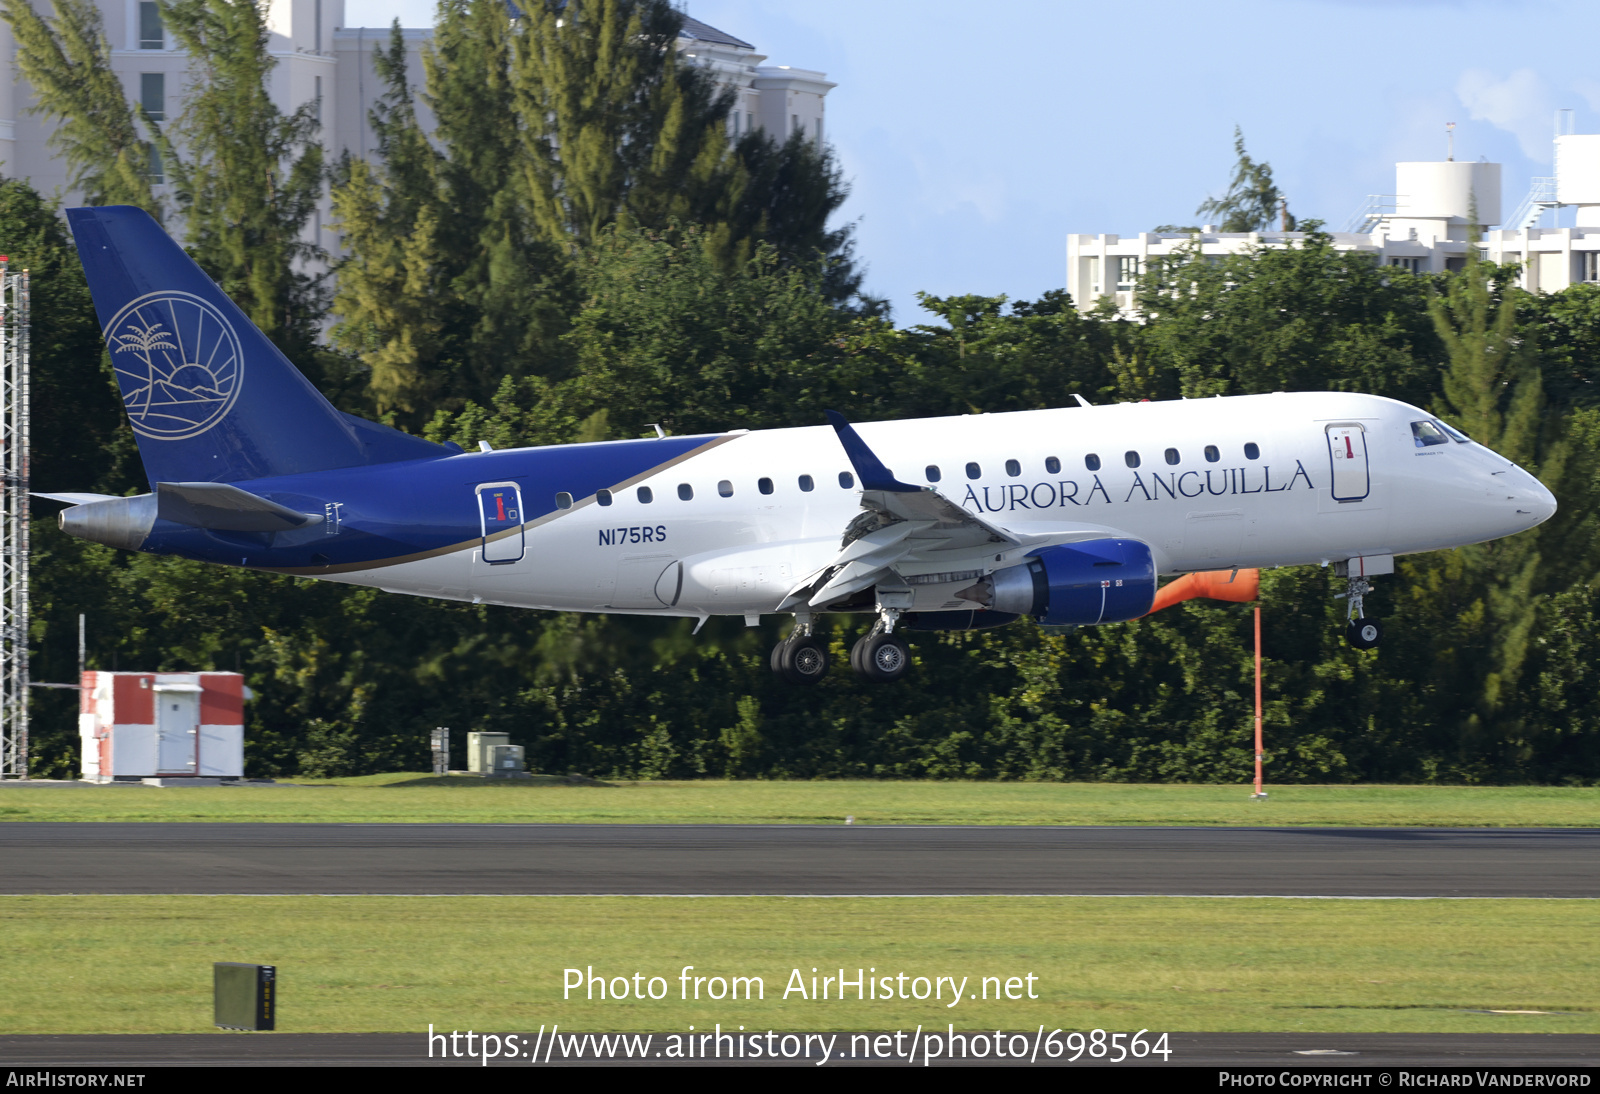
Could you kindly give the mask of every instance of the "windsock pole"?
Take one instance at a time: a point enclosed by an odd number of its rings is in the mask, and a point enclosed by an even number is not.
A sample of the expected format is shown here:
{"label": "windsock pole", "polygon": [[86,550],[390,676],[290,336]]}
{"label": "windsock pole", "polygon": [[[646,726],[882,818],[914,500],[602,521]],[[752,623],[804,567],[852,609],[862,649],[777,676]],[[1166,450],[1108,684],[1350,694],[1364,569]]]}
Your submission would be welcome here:
{"label": "windsock pole", "polygon": [[1261,799],[1267,796],[1263,789],[1262,767],[1263,757],[1263,731],[1261,665],[1261,609],[1258,603],[1254,609],[1254,627],[1255,711],[1254,721],[1255,739],[1254,788],[1253,799]]}

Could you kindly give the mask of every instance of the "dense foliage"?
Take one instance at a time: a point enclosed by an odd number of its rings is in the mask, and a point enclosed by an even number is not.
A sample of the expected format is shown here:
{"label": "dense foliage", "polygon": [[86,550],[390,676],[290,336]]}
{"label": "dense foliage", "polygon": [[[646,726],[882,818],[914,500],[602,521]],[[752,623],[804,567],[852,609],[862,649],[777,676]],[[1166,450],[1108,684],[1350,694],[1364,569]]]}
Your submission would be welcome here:
{"label": "dense foliage", "polygon": [[[1263,574],[1268,778],[1274,781],[1600,782],[1600,544],[1594,514],[1600,471],[1600,405],[1590,380],[1600,358],[1600,288],[1529,297],[1492,267],[1421,278],[1336,249],[1313,228],[1299,245],[1209,263],[1186,255],[1146,271],[1138,324],[1102,308],[1082,313],[1059,291],[1029,302],[977,296],[925,297],[926,322],[900,329],[859,296],[846,236],[824,230],[843,193],[829,155],[811,145],[727,140],[716,98],[661,47],[675,29],[665,3],[567,0],[567,39],[544,8],[512,27],[501,4],[445,3],[424,92],[440,130],[422,140],[397,48],[388,53],[377,159],[340,166],[334,190],[349,255],[332,308],[339,349],[307,348],[295,334],[320,298],[303,285],[257,285],[232,256],[228,207],[250,183],[223,183],[222,161],[191,148],[198,257],[280,310],[279,340],[341,406],[461,443],[534,444],[639,436],[654,422],[676,432],[816,424],[826,406],[858,418],[987,413],[1091,402],[1333,388],[1386,394],[1434,410],[1537,471],[1562,502],[1551,523],[1500,543],[1406,559],[1366,603],[1388,626],[1382,650],[1359,653],[1343,643],[1340,583],[1314,567]],[[1250,771],[1251,607],[1195,602],[1137,622],[1059,633],[1024,623],[980,634],[917,634],[913,672],[898,686],[866,685],[843,668],[865,616],[824,620],[837,671],[811,691],[785,686],[766,667],[781,621],[708,623],[550,614],[439,602],[111,550],[60,536],[42,503],[35,535],[34,678],[66,681],[74,671],[77,613],[87,612],[91,668],[241,670],[259,697],[249,706],[248,765],[254,775],[332,775],[423,766],[432,726],[508,731],[539,770],[610,776],[1244,780]],[[79,267],[56,213],[20,182],[0,183],[0,243],[35,275],[36,490],[147,490],[103,355]],[[35,696],[35,773],[68,776],[77,764],[71,692]],[[187,0],[166,10],[194,39],[251,49],[248,22],[229,22],[229,0]],[[291,168],[304,132],[220,77],[200,94],[235,95]],[[128,150],[124,135],[95,144],[80,126],[81,169],[110,194]],[[631,94],[597,58],[621,42],[630,50]],[[251,222],[288,240],[284,205]],[[543,144],[530,118],[554,118],[561,139]],[[618,134],[627,134],[625,163],[603,162]],[[188,141],[212,141],[191,118]]]}

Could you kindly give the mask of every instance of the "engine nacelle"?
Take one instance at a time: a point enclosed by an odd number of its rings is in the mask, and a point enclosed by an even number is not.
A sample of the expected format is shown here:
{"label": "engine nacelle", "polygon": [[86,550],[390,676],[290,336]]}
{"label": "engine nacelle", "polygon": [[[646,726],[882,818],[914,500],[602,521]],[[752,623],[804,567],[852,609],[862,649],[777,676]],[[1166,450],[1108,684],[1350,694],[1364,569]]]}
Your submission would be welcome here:
{"label": "engine nacelle", "polygon": [[152,493],[130,497],[108,498],[71,506],[58,514],[58,525],[63,532],[78,538],[119,548],[138,550],[148,537],[158,514],[157,499]]}
{"label": "engine nacelle", "polygon": [[1157,588],[1156,570],[1149,547],[1138,540],[1102,539],[1045,548],[1033,553],[1026,563],[997,571],[988,579],[993,588],[986,607],[994,611],[1029,615],[1045,625],[1067,626],[1121,622],[1149,613]]}

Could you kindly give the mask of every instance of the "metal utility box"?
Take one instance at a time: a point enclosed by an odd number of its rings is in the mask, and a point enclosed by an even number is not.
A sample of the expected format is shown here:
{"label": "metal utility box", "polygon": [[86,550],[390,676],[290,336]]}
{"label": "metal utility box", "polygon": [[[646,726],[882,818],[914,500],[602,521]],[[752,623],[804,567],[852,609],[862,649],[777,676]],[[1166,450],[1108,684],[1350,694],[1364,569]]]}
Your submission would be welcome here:
{"label": "metal utility box", "polygon": [[82,779],[101,783],[150,777],[241,778],[243,774],[243,677],[236,672],[158,673],[87,671],[81,679],[79,724]]}
{"label": "metal utility box", "polygon": [[509,734],[497,732],[469,732],[467,750],[468,772],[487,776],[495,771],[493,749],[510,746]]}
{"label": "metal utility box", "polygon": [[266,1031],[275,1030],[276,992],[276,966],[231,962],[215,962],[214,967],[214,1024],[219,1028],[237,1030]]}
{"label": "metal utility box", "polygon": [[498,745],[489,749],[491,765],[487,774],[495,776],[521,776],[524,771],[524,746]]}

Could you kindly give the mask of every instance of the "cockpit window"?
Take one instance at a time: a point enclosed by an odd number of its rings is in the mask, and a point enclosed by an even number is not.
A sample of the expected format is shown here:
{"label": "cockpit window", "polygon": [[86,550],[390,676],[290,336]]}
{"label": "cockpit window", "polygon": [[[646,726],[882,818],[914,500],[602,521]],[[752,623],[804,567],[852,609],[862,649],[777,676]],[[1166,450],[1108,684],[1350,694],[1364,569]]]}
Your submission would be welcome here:
{"label": "cockpit window", "polygon": [[1470,443],[1470,438],[1462,431],[1453,427],[1446,423],[1440,421],[1436,423],[1453,441],[1464,444]]}
{"label": "cockpit window", "polygon": [[1411,424],[1415,447],[1420,448],[1448,444],[1449,439],[1438,422],[1430,421],[1418,421]]}

